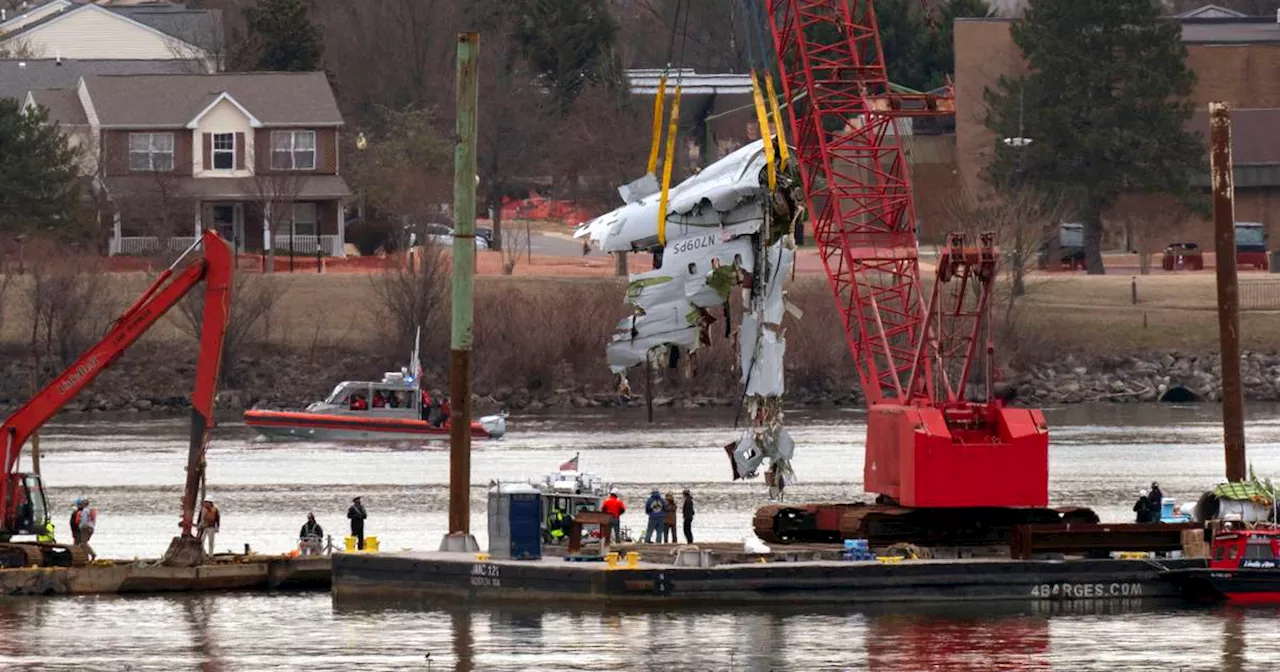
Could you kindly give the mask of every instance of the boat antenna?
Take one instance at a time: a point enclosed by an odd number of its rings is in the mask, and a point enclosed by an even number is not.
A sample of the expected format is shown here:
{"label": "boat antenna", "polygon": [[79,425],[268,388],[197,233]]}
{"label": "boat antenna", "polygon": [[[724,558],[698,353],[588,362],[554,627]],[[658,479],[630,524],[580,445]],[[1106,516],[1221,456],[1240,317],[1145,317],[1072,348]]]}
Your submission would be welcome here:
{"label": "boat antenna", "polygon": [[410,364],[410,371],[414,378],[415,385],[421,387],[420,379],[422,374],[420,359],[420,337],[421,327],[417,326],[415,333],[414,347]]}

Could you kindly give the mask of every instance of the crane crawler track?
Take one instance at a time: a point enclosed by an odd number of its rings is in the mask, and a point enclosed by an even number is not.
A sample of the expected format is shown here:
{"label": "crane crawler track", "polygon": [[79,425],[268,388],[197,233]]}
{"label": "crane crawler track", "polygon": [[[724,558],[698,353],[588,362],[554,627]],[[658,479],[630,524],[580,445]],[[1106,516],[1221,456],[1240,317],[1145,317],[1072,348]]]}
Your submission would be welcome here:
{"label": "crane crawler track", "polygon": [[846,539],[867,539],[872,546],[908,543],[923,546],[970,546],[1011,543],[1014,526],[1034,524],[1075,523],[1098,523],[1097,513],[1087,508],[1067,507],[1054,509],[1033,507],[913,508],[863,503],[825,504],[774,504],[757,509],[752,525],[757,536],[767,543],[840,543]]}
{"label": "crane crawler track", "polygon": [[88,553],[84,548],[72,545],[35,543],[0,543],[0,568],[41,567],[83,567],[89,563]]}

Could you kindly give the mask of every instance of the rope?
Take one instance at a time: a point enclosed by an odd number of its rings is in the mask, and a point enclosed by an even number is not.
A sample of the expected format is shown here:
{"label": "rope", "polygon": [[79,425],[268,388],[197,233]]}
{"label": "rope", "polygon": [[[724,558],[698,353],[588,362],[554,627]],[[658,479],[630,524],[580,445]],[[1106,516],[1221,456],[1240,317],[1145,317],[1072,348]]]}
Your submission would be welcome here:
{"label": "rope", "polygon": [[[647,168],[647,174],[656,174],[657,164],[662,138],[662,124],[667,82],[674,52],[676,35],[676,27],[679,23],[680,15],[683,5],[683,0],[677,0],[677,4],[670,35],[663,72],[661,76],[654,102],[651,145]],[[686,25],[688,12],[686,10]]]}
{"label": "rope", "polygon": [[[668,208],[671,177],[673,169],[676,142],[678,134],[679,112],[682,92],[683,62],[688,33],[688,22],[690,11],[686,9],[685,13],[680,51],[676,62],[677,72],[676,84],[667,135],[666,150],[664,160],[661,192],[658,215],[658,244],[665,246],[666,240],[667,206]],[[672,47],[674,47],[675,27],[678,23],[681,3],[677,4],[677,14],[673,22]]]}

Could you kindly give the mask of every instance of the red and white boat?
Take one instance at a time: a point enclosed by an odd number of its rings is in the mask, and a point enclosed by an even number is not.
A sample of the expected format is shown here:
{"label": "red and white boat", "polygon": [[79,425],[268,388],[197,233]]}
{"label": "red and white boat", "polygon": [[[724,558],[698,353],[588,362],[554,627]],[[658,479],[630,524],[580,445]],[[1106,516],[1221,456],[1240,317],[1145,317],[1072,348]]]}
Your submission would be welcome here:
{"label": "red and white boat", "polygon": [[1179,587],[1184,596],[1196,602],[1226,602],[1242,604],[1280,604],[1280,527],[1269,524],[1251,526],[1241,523],[1230,524],[1236,527],[1222,529],[1213,537],[1208,567],[1187,568],[1166,571],[1163,576]]}
{"label": "red and white boat", "polygon": [[[424,407],[419,379],[409,371],[420,371],[416,348],[410,367],[384,374],[382,381],[346,381],[339,383],[325,400],[313,403],[302,411],[277,411],[253,409],[244,412],[244,423],[269,440],[301,440],[342,442],[357,441],[400,441],[445,440],[450,436],[451,424],[437,404]],[[505,435],[507,413],[484,416],[470,423],[472,440],[498,439]]]}

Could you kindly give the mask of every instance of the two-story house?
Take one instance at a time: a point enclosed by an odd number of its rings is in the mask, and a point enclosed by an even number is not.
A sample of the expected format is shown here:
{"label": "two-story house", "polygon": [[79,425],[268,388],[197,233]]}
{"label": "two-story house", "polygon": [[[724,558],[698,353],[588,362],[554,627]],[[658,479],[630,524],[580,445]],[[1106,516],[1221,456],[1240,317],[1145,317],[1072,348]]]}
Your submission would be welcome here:
{"label": "two-story house", "polygon": [[215,228],[241,251],[292,250],[300,254],[343,255],[344,209],[350,190],[339,173],[339,133],[344,122],[325,74],[316,72],[153,75],[86,75],[73,91],[32,91],[27,103],[44,104],[77,144],[87,148],[94,182],[113,223],[108,248],[111,254],[140,254],[186,247],[203,226]]}

